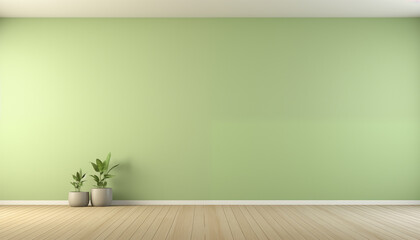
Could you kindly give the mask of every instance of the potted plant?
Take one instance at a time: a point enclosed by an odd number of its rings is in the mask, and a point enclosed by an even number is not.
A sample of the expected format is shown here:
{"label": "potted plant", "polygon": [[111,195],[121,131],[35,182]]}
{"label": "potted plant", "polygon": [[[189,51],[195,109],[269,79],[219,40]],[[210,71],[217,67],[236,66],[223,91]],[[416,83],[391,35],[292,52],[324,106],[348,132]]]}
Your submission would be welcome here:
{"label": "potted plant", "polygon": [[75,190],[76,191],[73,191],[69,192],[68,198],[69,204],[71,207],[84,207],[88,206],[89,202],[89,192],[80,192],[81,188],[83,185],[86,174],[82,172],[81,168],[80,171],[73,175],[74,182],[69,182],[74,186]]}
{"label": "potted plant", "polygon": [[91,162],[94,169],[99,175],[91,175],[96,183],[95,187],[91,191],[91,202],[93,206],[106,206],[111,205],[112,201],[112,188],[106,188],[107,184],[107,179],[113,177],[113,175],[109,175],[110,171],[117,167],[119,164],[113,166],[109,169],[109,165],[111,157],[111,153],[109,153],[105,161],[101,161],[100,159],[96,159],[96,163]]}

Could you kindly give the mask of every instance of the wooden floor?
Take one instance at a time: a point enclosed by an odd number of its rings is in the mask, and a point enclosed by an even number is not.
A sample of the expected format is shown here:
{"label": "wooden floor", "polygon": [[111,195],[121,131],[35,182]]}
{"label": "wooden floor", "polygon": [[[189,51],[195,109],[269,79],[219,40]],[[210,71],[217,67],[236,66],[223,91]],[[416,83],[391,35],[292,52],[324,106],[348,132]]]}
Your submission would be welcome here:
{"label": "wooden floor", "polygon": [[65,206],[0,206],[0,239],[130,239],[273,239],[382,239],[420,239],[420,206],[118,206],[98,208],[89,207],[83,208],[72,208]]}

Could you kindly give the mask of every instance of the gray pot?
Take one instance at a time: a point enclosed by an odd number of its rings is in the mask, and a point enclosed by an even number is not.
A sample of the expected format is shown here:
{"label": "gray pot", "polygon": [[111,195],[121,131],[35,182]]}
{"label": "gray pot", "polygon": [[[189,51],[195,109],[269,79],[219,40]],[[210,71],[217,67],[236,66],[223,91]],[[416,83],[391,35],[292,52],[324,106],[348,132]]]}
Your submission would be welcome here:
{"label": "gray pot", "polygon": [[89,202],[89,192],[69,192],[68,198],[69,204],[72,207],[84,207],[88,206]]}
{"label": "gray pot", "polygon": [[107,206],[111,205],[112,201],[112,188],[94,188],[92,189],[91,190],[91,204],[96,207],[99,206]]}

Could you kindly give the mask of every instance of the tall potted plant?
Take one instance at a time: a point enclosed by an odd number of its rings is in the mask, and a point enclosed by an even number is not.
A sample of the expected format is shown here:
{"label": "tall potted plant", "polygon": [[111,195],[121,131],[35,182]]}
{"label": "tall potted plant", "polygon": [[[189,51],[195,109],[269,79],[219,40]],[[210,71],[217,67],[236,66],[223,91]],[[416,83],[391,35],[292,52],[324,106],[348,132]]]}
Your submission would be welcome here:
{"label": "tall potted plant", "polygon": [[96,175],[91,175],[96,183],[95,187],[91,191],[91,202],[93,206],[106,206],[111,205],[112,201],[112,188],[106,188],[107,184],[106,180],[114,176],[114,175],[109,174],[112,170],[118,166],[119,164],[113,166],[109,169],[109,165],[111,157],[111,153],[109,153],[105,161],[101,161],[100,159],[96,159],[96,163],[91,162],[94,169],[98,174]]}
{"label": "tall potted plant", "polygon": [[71,207],[84,207],[88,206],[89,202],[89,192],[80,192],[81,188],[83,185],[86,174],[82,172],[81,168],[80,171],[75,174],[72,175],[74,181],[70,183],[74,186],[75,190],[76,191],[73,191],[69,192],[68,198],[69,204]]}

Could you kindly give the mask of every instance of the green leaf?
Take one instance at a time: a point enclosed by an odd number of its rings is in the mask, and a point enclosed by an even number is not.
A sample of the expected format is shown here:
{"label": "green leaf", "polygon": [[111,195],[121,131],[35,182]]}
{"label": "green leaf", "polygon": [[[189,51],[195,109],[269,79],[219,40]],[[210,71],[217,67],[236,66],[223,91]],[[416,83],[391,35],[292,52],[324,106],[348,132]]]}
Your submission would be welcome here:
{"label": "green leaf", "polygon": [[111,178],[115,176],[116,175],[106,174],[105,173],[104,178]]}
{"label": "green leaf", "polygon": [[103,187],[106,187],[107,186],[107,182],[106,181],[103,183]]}
{"label": "green leaf", "polygon": [[76,191],[80,191],[80,189],[85,181],[84,179],[86,175],[86,172],[84,175],[82,169],[78,169],[80,170],[75,173],[77,174],[72,174],[73,179],[75,180],[74,182],[70,182],[75,188]]}
{"label": "green leaf", "polygon": [[108,153],[106,160],[104,162],[104,169],[103,167],[104,172],[108,170],[109,165],[111,157],[111,153],[112,152]]}
{"label": "green leaf", "polygon": [[99,170],[99,172],[103,172],[103,164],[101,160],[97,159],[96,160],[96,164]]}
{"label": "green leaf", "polygon": [[99,172],[99,168],[98,167],[95,163],[91,162],[91,163],[93,167],[96,172]]}
{"label": "green leaf", "polygon": [[107,174],[113,169],[119,166],[119,164],[116,165],[113,165],[115,166],[111,167],[112,168],[108,170]]}
{"label": "green leaf", "polygon": [[96,182],[99,183],[100,182],[99,177],[95,175],[91,175],[91,177],[93,177]]}

